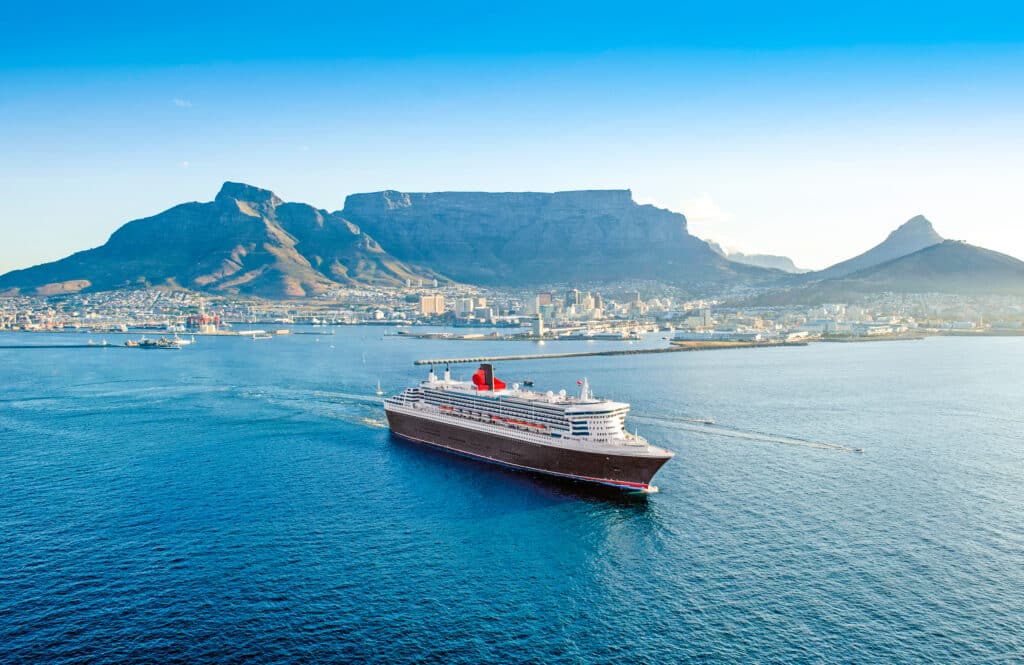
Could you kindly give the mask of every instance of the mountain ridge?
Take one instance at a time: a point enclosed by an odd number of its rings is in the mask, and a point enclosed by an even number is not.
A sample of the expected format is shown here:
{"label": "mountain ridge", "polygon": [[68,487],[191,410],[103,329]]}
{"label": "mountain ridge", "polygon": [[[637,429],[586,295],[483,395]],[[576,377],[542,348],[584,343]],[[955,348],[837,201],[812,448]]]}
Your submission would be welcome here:
{"label": "mountain ridge", "polygon": [[790,257],[780,255],[734,252],[728,251],[715,241],[705,239],[711,249],[720,255],[731,261],[757,267],[778,270],[786,273],[797,274],[802,274],[810,271],[797,267]]}
{"label": "mountain ridge", "polygon": [[722,284],[774,279],[775,272],[732,263],[715,254],[705,242],[688,233],[686,219],[682,214],[634,202],[629,189],[552,192],[401,192],[393,190],[348,195],[342,212],[345,218],[362,227],[400,260],[436,267],[454,279],[472,284],[521,286],[546,283],[630,279],[655,279],[678,284]]}
{"label": "mountain ridge", "polygon": [[895,229],[880,243],[860,254],[819,271],[805,273],[803,277],[807,281],[817,281],[841,277],[913,253],[944,240],[935,230],[930,221],[922,215],[916,215]]}
{"label": "mountain ridge", "polygon": [[944,242],[926,218],[918,214],[891,232],[883,242],[859,255],[818,272],[799,274],[741,263],[716,244],[690,235],[685,215],[634,201],[630,189],[551,192],[404,192],[393,190],[348,195],[343,210],[332,212],[303,203],[284,201],[271,191],[243,183],[225,181],[212,201],[180,203],[162,212],[120,225],[103,245],[54,261],[0,275],[0,295],[66,293],[157,286],[282,298],[313,296],[340,286],[399,286],[425,279],[511,287],[649,280],[680,285],[697,292],[724,292],[736,287],[785,288],[774,300],[811,297],[814,293],[860,292],[867,288],[895,291],[950,288],[955,292],[983,292],[986,278],[996,291],[1016,292],[1017,259],[971,245]]}
{"label": "mountain ridge", "polygon": [[181,203],[153,216],[127,222],[113,232],[105,244],[59,260],[0,275],[0,292],[61,292],[155,286],[282,297],[314,295],[341,284],[367,283],[397,286],[412,278],[444,278],[432,271],[403,264],[386,254],[378,243],[338,215],[305,204],[285,202],[269,190],[231,181],[224,183],[213,201]]}
{"label": "mountain ridge", "polygon": [[854,273],[815,282],[797,288],[765,294],[755,299],[756,304],[767,305],[800,304],[814,305],[829,302],[851,302],[872,294],[889,293],[941,293],[966,296],[1005,295],[1024,296],[1024,262],[1014,257],[960,241],[945,240],[903,256],[862,269]]}

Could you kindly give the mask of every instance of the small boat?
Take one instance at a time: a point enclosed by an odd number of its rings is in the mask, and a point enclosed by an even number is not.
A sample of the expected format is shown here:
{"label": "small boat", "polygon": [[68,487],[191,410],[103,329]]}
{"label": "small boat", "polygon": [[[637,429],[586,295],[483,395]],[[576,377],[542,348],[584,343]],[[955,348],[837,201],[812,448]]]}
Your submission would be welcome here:
{"label": "small boat", "polygon": [[138,340],[127,340],[124,345],[129,348],[150,349],[175,350],[179,350],[183,347],[175,340],[162,337],[157,340],[151,340],[143,337]]}
{"label": "small boat", "polygon": [[523,386],[528,387],[533,387],[534,385],[534,381],[530,379],[524,379],[522,383]]}
{"label": "small boat", "polygon": [[384,392],[381,387],[380,381],[378,380],[377,384],[377,388],[375,394],[378,396],[383,396]]}

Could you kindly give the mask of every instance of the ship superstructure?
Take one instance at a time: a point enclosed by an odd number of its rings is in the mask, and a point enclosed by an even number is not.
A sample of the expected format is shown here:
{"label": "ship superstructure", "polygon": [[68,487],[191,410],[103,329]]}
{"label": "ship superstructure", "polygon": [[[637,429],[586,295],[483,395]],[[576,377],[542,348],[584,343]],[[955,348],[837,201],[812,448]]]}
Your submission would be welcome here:
{"label": "ship superstructure", "polygon": [[643,438],[626,430],[625,420],[630,404],[594,398],[586,379],[579,382],[579,395],[570,396],[565,392],[539,392],[507,384],[494,376],[493,367],[485,362],[474,374],[471,381],[454,381],[448,369],[439,379],[432,368],[427,380],[383,401],[391,430],[399,436],[511,467],[643,491],[656,491],[649,482],[659,468],[674,455],[670,451],[652,446]]}

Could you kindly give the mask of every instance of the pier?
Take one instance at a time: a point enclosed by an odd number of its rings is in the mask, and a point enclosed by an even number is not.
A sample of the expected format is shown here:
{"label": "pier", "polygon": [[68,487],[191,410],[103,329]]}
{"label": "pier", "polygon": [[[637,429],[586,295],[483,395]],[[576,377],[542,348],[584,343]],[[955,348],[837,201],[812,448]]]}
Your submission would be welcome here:
{"label": "pier", "polygon": [[487,362],[502,362],[524,360],[541,360],[580,357],[636,355],[671,353],[724,348],[776,347],[789,346],[806,346],[807,342],[762,343],[740,343],[730,346],[672,345],[674,346],[645,349],[631,349],[532,354],[522,354],[498,356],[479,356],[459,358],[433,359],[419,359],[414,361],[414,365],[442,365]]}
{"label": "pier", "polygon": [[85,348],[94,349],[128,348],[121,344],[33,344],[27,345],[0,345],[0,349],[81,349]]}

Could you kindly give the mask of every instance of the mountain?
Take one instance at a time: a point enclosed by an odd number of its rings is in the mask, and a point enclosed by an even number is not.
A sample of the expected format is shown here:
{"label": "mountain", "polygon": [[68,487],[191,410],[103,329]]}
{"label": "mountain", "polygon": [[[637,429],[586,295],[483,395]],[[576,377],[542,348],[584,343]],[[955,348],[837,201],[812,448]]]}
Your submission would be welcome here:
{"label": "mountain", "polygon": [[684,215],[633,201],[630,190],[498,193],[468,192],[410,193],[391,191],[348,195],[342,215],[370,234],[401,261],[430,267],[458,281],[489,285],[521,285],[649,279],[681,284],[738,284],[777,278],[776,272],[730,262],[713,251],[707,243],[689,234]]}
{"label": "mountain", "polygon": [[127,223],[113,233],[106,244],[54,262],[0,275],[0,292],[49,294],[85,290],[102,290],[149,285],[192,288],[227,293],[242,293],[273,297],[296,297],[316,294],[339,284],[403,285],[406,279],[439,277],[432,271],[404,264],[383,250],[377,242],[341,216],[300,203],[285,203],[270,191],[239,183],[226,182],[213,202],[180,204],[157,215]]}
{"label": "mountain", "polygon": [[848,302],[866,295],[885,293],[940,293],[966,295],[1011,295],[1024,296],[1024,262],[1013,257],[958,241],[946,240],[905,256],[840,277],[824,280],[799,288],[762,296],[760,304],[786,304],[793,303],[816,304],[827,302]]}
{"label": "mountain", "polygon": [[935,231],[931,223],[922,214],[912,218],[897,228],[881,243],[861,254],[820,271],[805,274],[806,280],[822,280],[842,277],[913,253],[925,248],[942,242],[943,238]]}
{"label": "mountain", "polygon": [[739,252],[728,252],[716,242],[707,240],[709,247],[715,252],[733,262],[769,269],[777,270],[787,273],[797,274],[809,272],[797,267],[790,258],[784,256],[764,254],[746,254]]}
{"label": "mountain", "polygon": [[936,292],[967,295],[1024,294],[1024,262],[1007,255],[958,241],[946,240],[913,253],[826,283],[832,288],[838,287],[863,293],[892,292],[910,292],[915,293]]}

